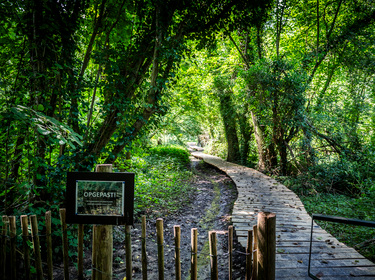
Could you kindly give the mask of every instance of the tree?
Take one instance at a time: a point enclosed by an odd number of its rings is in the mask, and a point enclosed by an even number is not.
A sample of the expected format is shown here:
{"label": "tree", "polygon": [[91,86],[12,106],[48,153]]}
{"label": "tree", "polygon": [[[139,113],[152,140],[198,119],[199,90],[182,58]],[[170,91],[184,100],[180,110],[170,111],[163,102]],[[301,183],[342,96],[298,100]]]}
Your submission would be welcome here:
{"label": "tree", "polygon": [[234,162],[240,162],[240,153],[239,142],[237,134],[237,130],[236,115],[235,108],[232,99],[233,93],[230,79],[223,74],[214,77],[214,91],[217,96],[219,100],[220,107],[220,111],[224,126],[225,134],[227,142],[227,161]]}
{"label": "tree", "polygon": [[[262,7],[264,3],[251,4],[246,1],[225,0],[195,1],[123,1],[103,0],[81,1],[26,1],[19,2],[5,1],[2,5],[0,21],[5,28],[1,29],[0,37],[3,47],[0,54],[2,75],[0,98],[3,122],[1,141],[5,144],[2,150],[2,158],[6,163],[1,171],[6,193],[25,187],[25,193],[40,188],[42,200],[62,196],[64,173],[68,170],[91,170],[96,162],[114,163],[125,148],[129,149],[132,143],[159,114],[165,114],[164,97],[186,49],[188,40],[199,40],[202,47],[206,45],[217,31],[245,18],[243,11],[251,11]],[[46,124],[50,121],[60,123],[66,128],[62,134],[51,133]],[[10,113],[15,108],[26,108],[23,113],[27,120],[21,120]],[[67,134],[81,136],[79,149]],[[34,116],[43,121],[43,129],[38,129]],[[12,196],[8,196],[7,207],[13,202]]]}

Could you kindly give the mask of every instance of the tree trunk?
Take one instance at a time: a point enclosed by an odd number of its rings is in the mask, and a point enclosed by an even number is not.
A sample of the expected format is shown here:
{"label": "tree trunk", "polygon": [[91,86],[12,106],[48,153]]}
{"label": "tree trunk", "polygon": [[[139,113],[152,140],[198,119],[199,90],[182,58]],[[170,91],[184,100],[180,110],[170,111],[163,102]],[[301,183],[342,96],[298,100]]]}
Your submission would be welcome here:
{"label": "tree trunk", "polygon": [[255,139],[257,144],[258,158],[258,169],[261,170],[266,170],[266,157],[265,148],[264,137],[262,129],[261,129],[256,116],[255,116],[254,112],[251,111],[251,115],[253,124],[254,130]]}
{"label": "tree trunk", "polygon": [[228,148],[227,157],[227,161],[232,162],[239,162],[241,157],[240,155],[239,144],[237,133],[235,113],[232,102],[230,94],[224,93],[219,95],[220,107],[220,112],[223,120],[225,132]]}
{"label": "tree trunk", "polygon": [[238,115],[238,119],[241,135],[242,136],[241,143],[241,151],[240,149],[241,157],[241,163],[245,165],[247,164],[247,161],[250,149],[250,144],[252,131],[252,127],[251,127],[247,118],[246,119],[246,114],[247,112],[243,113],[245,114]]}
{"label": "tree trunk", "polygon": [[283,137],[280,137],[280,139],[278,139],[278,141],[277,145],[280,158],[280,161],[281,175],[285,176],[286,175],[287,175],[288,170],[287,151],[287,147],[284,142]]}

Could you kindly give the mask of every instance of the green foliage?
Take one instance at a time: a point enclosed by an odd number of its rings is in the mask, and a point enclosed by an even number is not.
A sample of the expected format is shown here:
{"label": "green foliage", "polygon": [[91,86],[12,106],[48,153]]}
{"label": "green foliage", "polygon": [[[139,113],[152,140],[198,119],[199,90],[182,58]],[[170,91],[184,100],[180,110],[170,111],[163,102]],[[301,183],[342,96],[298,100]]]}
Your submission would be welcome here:
{"label": "green foliage", "polygon": [[75,144],[81,146],[83,145],[81,141],[83,137],[73,131],[70,127],[60,122],[54,118],[47,116],[41,112],[33,109],[19,105],[12,108],[8,111],[0,115],[0,121],[5,122],[15,121],[24,126],[30,127],[40,134],[47,137],[53,141],[57,141],[60,145],[64,145],[68,144],[71,148],[75,149],[76,148]]}
{"label": "green foliage", "polygon": [[134,209],[137,219],[142,214],[148,214],[154,216],[159,216],[166,213],[177,211],[184,205],[190,202],[195,190],[190,185],[192,177],[192,173],[187,166],[189,159],[189,155],[185,148],[177,147],[165,147],[161,146],[150,149],[150,153],[143,153],[140,155],[133,155],[131,160],[128,160],[116,167],[120,170],[124,170],[135,173],[135,200]]}
{"label": "green foliage", "polygon": [[371,196],[375,191],[375,161],[373,152],[369,149],[369,153],[358,160],[353,160],[352,158],[332,156],[328,162],[327,158],[319,160],[319,164],[314,166],[310,167],[308,171],[295,176],[284,177],[283,180],[286,185],[294,190],[298,193],[308,195],[319,193],[339,193],[348,195],[352,197],[365,197],[369,195]]}
{"label": "green foliage", "polygon": [[[293,175],[285,178],[299,193],[312,194],[327,192],[345,193],[356,199],[372,196],[374,191],[375,99],[374,76],[374,25],[375,11],[368,1],[292,1],[170,0],[167,5],[162,1],[43,1],[23,0],[15,4],[11,1],[1,2],[0,17],[0,103],[0,161],[0,210],[8,214],[46,210],[53,205],[62,205],[66,171],[92,170],[96,162],[116,163],[120,169],[133,170],[137,175],[137,213],[174,210],[191,191],[185,184],[190,177],[185,168],[189,160],[186,150],[174,147],[157,147],[145,152],[145,148],[153,141],[183,145],[187,141],[199,142],[209,152],[224,158],[232,145],[225,137],[226,126],[231,126],[230,134],[237,137],[242,163],[263,169],[274,174]],[[124,160],[120,157],[130,149],[134,154],[132,160]],[[219,93],[227,93],[229,102],[221,102]]]}
{"label": "green foliage", "polygon": [[159,156],[161,160],[164,158],[168,159],[169,157],[174,159],[181,164],[186,164],[190,163],[190,158],[189,160],[190,155],[187,149],[177,146],[157,146],[150,149],[150,151],[151,155],[155,156]]}
{"label": "green foliage", "polygon": [[[175,79],[179,64],[188,51],[189,39],[198,40],[202,46],[212,42],[208,40],[225,27],[232,29],[237,20],[245,21],[252,17],[252,11],[269,7],[270,0],[251,4],[246,1],[217,0],[203,1],[189,1],[171,0],[167,5],[162,1],[69,1],[63,0],[58,2],[25,0],[16,5],[10,1],[1,2],[0,21],[0,42],[2,47],[0,53],[0,105],[2,109],[0,120],[5,123],[0,127],[0,159],[5,163],[0,165],[1,186],[0,193],[6,212],[12,212],[12,208],[20,206],[17,193],[35,192],[33,196],[28,196],[28,204],[39,200],[50,201],[63,196],[63,185],[66,172],[73,170],[87,171],[92,169],[96,162],[114,163],[124,150],[129,150],[136,139],[149,133],[151,128],[166,126],[175,129],[172,133],[180,144],[199,133],[200,127],[193,121],[184,122],[190,126],[182,125],[177,110],[168,118],[162,119],[174,101],[170,92],[166,94]],[[199,103],[198,97],[193,104]]]}
{"label": "green foliage", "polygon": [[[311,213],[323,214],[371,221],[375,220],[375,211],[373,205],[373,201],[375,197],[375,175],[374,154],[370,148],[367,156],[357,161],[343,157],[333,157],[331,161],[322,162],[318,165],[310,168],[308,172],[303,173],[296,177],[286,177],[282,178],[283,183],[299,195],[307,211]],[[375,229],[324,222],[319,222],[326,230],[343,242],[357,249],[361,254],[374,261],[375,247],[373,240],[375,232]]]}
{"label": "green foliage", "polygon": [[[363,220],[371,221],[375,221],[375,210],[373,206],[373,201],[375,197],[375,193],[372,193],[372,195],[364,196],[357,198],[351,198],[345,195],[333,194],[326,194],[322,193],[314,196],[303,196],[301,199],[309,213],[316,213]],[[375,261],[375,245],[369,241],[373,240],[375,233],[375,229],[371,229],[366,227],[355,226],[326,222],[317,221],[321,226],[333,235],[340,241],[345,243],[352,247],[356,248],[363,255],[373,261]]]}

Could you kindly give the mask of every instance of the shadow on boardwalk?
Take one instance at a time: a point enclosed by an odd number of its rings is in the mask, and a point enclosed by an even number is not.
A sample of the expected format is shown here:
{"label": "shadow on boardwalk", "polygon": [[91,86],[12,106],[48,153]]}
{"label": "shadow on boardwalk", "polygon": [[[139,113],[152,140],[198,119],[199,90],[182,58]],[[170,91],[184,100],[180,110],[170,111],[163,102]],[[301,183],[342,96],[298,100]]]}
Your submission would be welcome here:
{"label": "shadow on boardwalk", "polygon": [[[247,231],[257,223],[257,212],[271,212],[276,213],[276,233],[277,237],[276,260],[276,279],[311,279],[308,275],[308,264],[311,224],[312,220],[297,195],[275,180],[253,169],[227,162],[217,157],[207,155],[201,152],[193,152],[192,155],[199,158],[225,172],[236,184],[238,191],[238,198],[233,208],[232,221],[240,243],[246,248],[247,236]],[[311,273],[320,279],[338,279],[342,280],[351,279],[375,279],[375,265],[353,249],[348,247],[329,234],[314,223],[314,229],[311,268]]]}

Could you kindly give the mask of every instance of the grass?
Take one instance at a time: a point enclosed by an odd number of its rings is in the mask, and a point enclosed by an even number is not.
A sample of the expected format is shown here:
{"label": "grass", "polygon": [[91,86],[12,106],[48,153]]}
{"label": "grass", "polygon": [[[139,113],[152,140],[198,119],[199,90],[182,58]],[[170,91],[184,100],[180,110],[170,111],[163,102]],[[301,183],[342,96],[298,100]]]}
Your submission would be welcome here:
{"label": "grass", "polygon": [[173,146],[165,147],[166,146],[153,148],[147,153],[137,156],[133,156],[131,160],[125,161],[117,167],[121,170],[125,169],[126,171],[135,173],[135,192],[134,211],[136,219],[145,214],[151,217],[159,217],[167,213],[172,213],[177,211],[186,204],[190,203],[195,191],[190,185],[191,180],[193,175],[189,167],[189,152],[185,149]]}
{"label": "grass", "polygon": [[[306,209],[309,214],[320,214],[338,216],[348,218],[373,221],[375,220],[375,209],[374,200],[375,194],[369,194],[356,197],[342,194],[321,192],[302,191],[300,187],[294,185],[289,187],[298,194]],[[355,226],[330,222],[316,221],[321,227],[334,236],[340,241],[354,248],[371,261],[375,261],[375,229],[361,226]]]}

